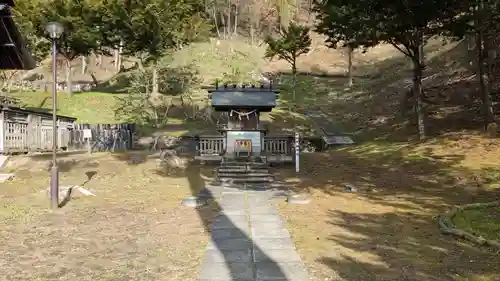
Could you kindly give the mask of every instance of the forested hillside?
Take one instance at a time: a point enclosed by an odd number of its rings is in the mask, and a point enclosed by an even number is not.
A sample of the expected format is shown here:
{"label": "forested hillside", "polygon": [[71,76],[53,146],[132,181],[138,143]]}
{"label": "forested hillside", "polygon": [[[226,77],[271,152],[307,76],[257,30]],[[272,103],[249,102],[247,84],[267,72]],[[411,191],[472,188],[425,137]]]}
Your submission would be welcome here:
{"label": "forested hillside", "polygon": [[[135,100],[154,100],[155,106],[172,102],[172,98],[199,92],[196,88],[202,84],[211,84],[217,79],[229,82],[260,81],[264,72],[276,77],[293,66],[286,58],[304,37],[285,38],[291,23],[307,30],[311,42],[303,46],[304,52],[296,53],[295,74],[334,75],[348,73],[348,86],[354,81],[376,76],[376,70],[368,70],[370,64],[377,64],[383,60],[403,57],[401,66],[392,73],[383,74],[381,81],[395,75],[399,77],[397,85],[388,85],[380,90],[396,89],[402,112],[415,112],[415,126],[421,139],[427,135],[426,126],[433,126],[432,119],[436,107],[435,92],[452,92],[455,87],[448,85],[446,91],[440,90],[441,84],[449,84],[456,80],[477,81],[477,90],[467,93],[468,107],[480,107],[473,118],[482,120],[484,127],[495,123],[496,114],[495,101],[497,63],[497,2],[431,0],[416,4],[403,3],[388,4],[373,0],[367,2],[321,1],[148,1],[38,0],[34,1],[18,0],[14,9],[15,19],[26,39],[27,44],[39,62],[40,67],[26,73],[3,72],[4,89],[7,93],[15,85],[29,84],[37,91],[46,89],[51,80],[49,51],[50,41],[44,29],[45,24],[51,21],[60,22],[66,29],[59,41],[59,81],[70,97],[74,90],[91,89],[95,91],[148,92]],[[442,68],[431,61],[433,53],[441,53],[457,42],[461,51],[454,51],[453,57],[438,63],[450,65]],[[286,44],[278,47],[273,56],[266,56],[265,49],[269,46],[269,38],[282,38]],[[434,79],[446,68],[457,73],[448,75],[446,79]],[[149,86],[137,88],[131,81],[141,81]],[[169,86],[175,81],[183,86]],[[441,46],[434,42],[444,40]],[[405,114],[411,120],[412,114]]]}

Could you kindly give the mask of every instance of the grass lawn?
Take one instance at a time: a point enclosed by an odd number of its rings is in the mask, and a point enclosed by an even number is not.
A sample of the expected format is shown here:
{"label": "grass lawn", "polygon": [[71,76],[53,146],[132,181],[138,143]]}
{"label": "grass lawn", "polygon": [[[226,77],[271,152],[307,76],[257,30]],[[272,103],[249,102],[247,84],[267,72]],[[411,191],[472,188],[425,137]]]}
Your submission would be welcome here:
{"label": "grass lawn", "polygon": [[[115,111],[119,104],[119,98],[124,96],[124,94],[93,92],[75,93],[70,97],[64,92],[58,94],[57,100],[58,110],[58,114],[74,117],[78,118],[77,122],[81,123],[100,124],[112,124],[124,122],[120,120],[115,116]],[[12,96],[19,98],[24,106],[28,108],[52,110],[52,94],[49,92],[13,92]]]}
{"label": "grass lawn", "polygon": [[500,241],[500,206],[495,207],[475,209],[473,210],[465,210],[457,214],[453,221],[458,228],[490,240],[495,240]]}
{"label": "grass lawn", "polygon": [[[0,245],[2,280],[145,280],[192,281],[198,280],[199,269],[210,235],[208,228],[217,211],[213,204],[195,210],[181,205],[182,199],[197,192],[203,185],[194,184],[189,173],[171,173],[159,166],[157,161],[141,152],[111,155],[106,153],[97,153],[90,156],[83,154],[60,157],[61,185],[82,185],[97,196],[72,199],[66,206],[55,212],[50,212],[47,191],[49,176],[47,169],[50,165],[48,156],[28,157],[14,157],[9,167],[16,168],[16,179],[1,185],[0,196],[2,203],[0,207]],[[88,174],[94,175],[89,181]]]}

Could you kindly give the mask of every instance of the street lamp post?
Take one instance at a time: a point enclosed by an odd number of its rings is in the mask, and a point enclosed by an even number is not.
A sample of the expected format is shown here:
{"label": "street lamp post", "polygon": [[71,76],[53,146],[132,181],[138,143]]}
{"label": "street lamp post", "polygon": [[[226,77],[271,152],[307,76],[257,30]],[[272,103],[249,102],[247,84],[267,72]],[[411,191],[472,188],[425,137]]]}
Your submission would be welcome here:
{"label": "street lamp post", "polygon": [[51,22],[46,25],[46,31],[50,38],[52,42],[52,79],[53,77],[52,86],[52,97],[53,101],[52,110],[53,135],[52,146],[52,165],[51,170],[50,189],[51,205],[52,209],[57,209],[59,206],[59,184],[57,160],[57,143],[58,139],[57,116],[57,63],[57,39],[59,39],[64,31],[64,27],[59,23],[55,22]]}

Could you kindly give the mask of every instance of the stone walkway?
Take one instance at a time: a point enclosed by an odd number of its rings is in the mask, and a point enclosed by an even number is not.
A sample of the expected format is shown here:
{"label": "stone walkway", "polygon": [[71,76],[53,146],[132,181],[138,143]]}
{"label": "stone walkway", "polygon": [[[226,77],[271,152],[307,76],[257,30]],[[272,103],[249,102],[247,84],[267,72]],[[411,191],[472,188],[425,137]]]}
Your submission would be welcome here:
{"label": "stone walkway", "polygon": [[295,249],[289,233],[286,229],[277,209],[270,202],[270,193],[266,191],[240,190],[236,189],[232,191],[224,191],[218,201],[222,210],[212,227],[212,237],[208,246],[204,262],[201,269],[200,281],[308,281],[309,277],[306,269]]}

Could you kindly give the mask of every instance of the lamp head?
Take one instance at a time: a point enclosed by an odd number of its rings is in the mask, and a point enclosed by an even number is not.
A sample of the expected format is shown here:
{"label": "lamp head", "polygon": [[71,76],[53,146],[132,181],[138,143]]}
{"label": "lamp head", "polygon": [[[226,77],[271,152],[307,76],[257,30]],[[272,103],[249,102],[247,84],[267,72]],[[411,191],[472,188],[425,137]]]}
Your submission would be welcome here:
{"label": "lamp head", "polygon": [[45,29],[50,38],[54,40],[55,39],[59,39],[64,31],[64,29],[63,25],[57,22],[49,22],[45,27]]}

